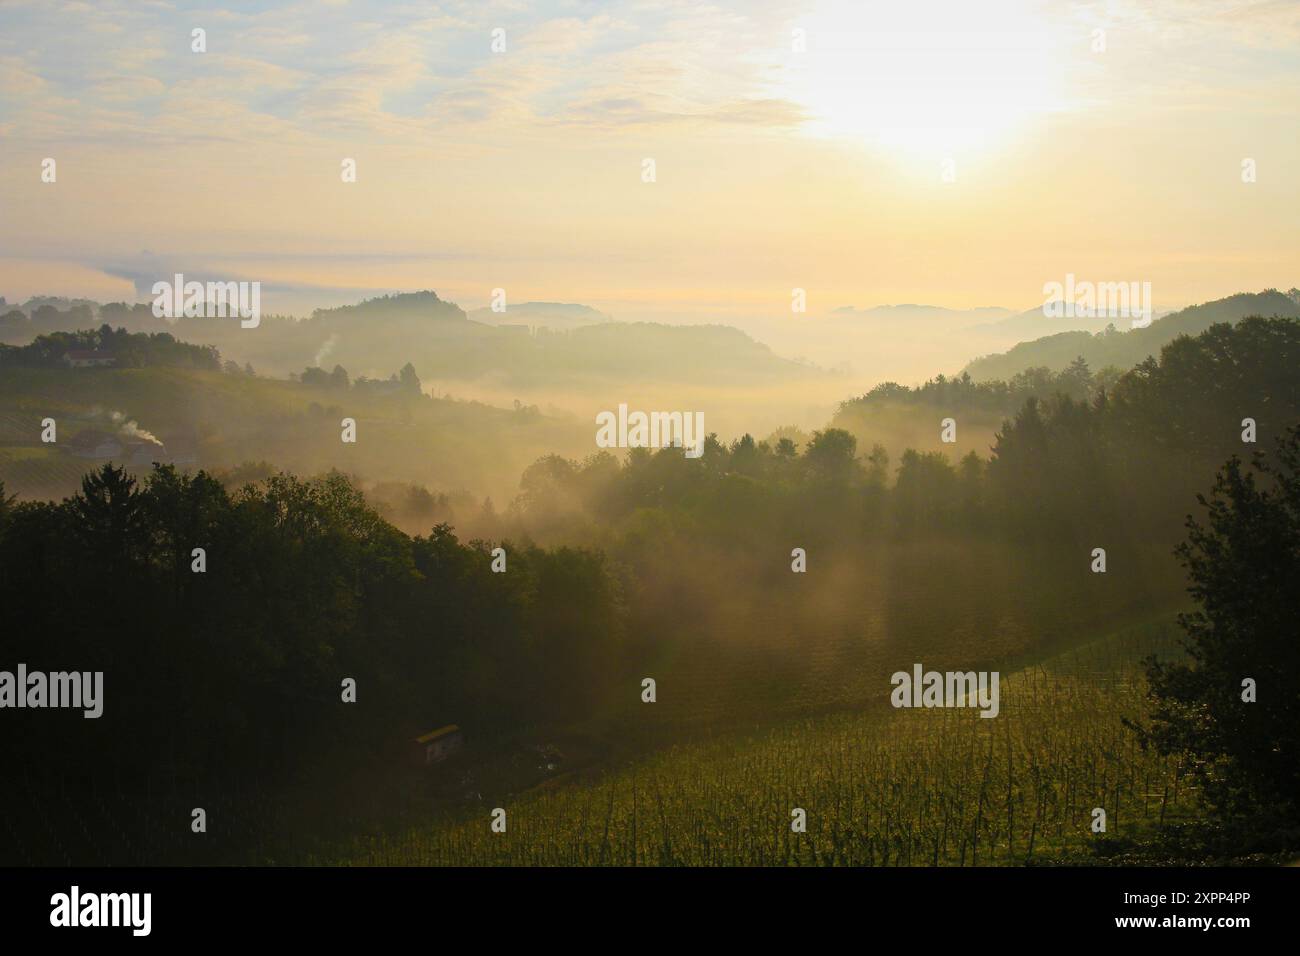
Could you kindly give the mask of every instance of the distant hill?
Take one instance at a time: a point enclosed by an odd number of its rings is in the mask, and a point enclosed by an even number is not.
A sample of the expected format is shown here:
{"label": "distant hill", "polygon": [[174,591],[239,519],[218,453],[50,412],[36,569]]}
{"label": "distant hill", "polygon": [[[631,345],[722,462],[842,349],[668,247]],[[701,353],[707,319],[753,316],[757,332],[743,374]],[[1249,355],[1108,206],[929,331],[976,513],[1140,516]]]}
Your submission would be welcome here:
{"label": "distant hill", "polygon": [[65,311],[79,306],[83,307],[96,308],[97,304],[92,300],[81,298],[71,298],[59,296],[33,296],[23,303],[8,303],[5,297],[0,296],[0,309],[21,311],[30,316],[33,312],[42,307],[50,307]]}
{"label": "distant hill", "polygon": [[1022,343],[1003,353],[981,357],[969,363],[965,369],[975,381],[1008,380],[1028,368],[1043,367],[1056,371],[1064,369],[1077,357],[1082,356],[1093,370],[1099,370],[1109,366],[1127,369],[1160,352],[1162,347],[1181,335],[1195,335],[1220,322],[1235,323],[1248,316],[1300,318],[1300,293],[1287,294],[1270,288],[1260,293],[1241,293],[1222,299],[1190,307],[1155,320],[1148,328],[1121,329],[1112,325],[1100,332],[1068,331]]}
{"label": "distant hill", "polygon": [[[526,387],[592,382],[639,380],[713,383],[719,381],[763,384],[812,376],[814,371],[779,357],[738,329],[724,326],[684,326],[653,323],[618,323],[603,321],[600,313],[589,307],[535,302],[512,308],[502,315],[489,312],[496,324],[478,321],[431,291],[365,301],[355,306],[317,311],[305,322],[279,327],[273,334],[280,339],[293,338],[327,354],[316,365],[341,364],[351,372],[392,369],[410,361],[422,378],[443,381],[488,378],[506,385]],[[256,348],[256,338],[234,327],[221,345],[223,354],[244,362],[243,350]]]}
{"label": "distant hill", "polygon": [[467,314],[471,320],[494,326],[511,325],[520,325],[532,328],[545,327],[554,330],[565,330],[614,321],[611,317],[589,306],[579,304],[544,302],[527,302],[516,305],[510,304],[504,312],[495,312],[489,307],[472,310]]}
{"label": "distant hill", "polygon": [[[1059,319],[1044,315],[1045,306],[1037,306],[1032,309],[989,322],[972,326],[964,330],[973,334],[1003,341],[1010,339],[1025,342],[1053,334],[1070,331],[1084,331],[1095,334],[1104,331],[1108,325],[1114,324],[1116,320],[1105,316],[1092,318],[1066,315],[1066,310],[1062,307]],[[1168,313],[1156,313],[1156,319]]]}
{"label": "distant hill", "polygon": [[576,381],[604,386],[640,381],[672,383],[770,385],[822,376],[820,371],[780,357],[742,331],[723,325],[693,326],[650,323],[617,323],[588,306],[560,303],[526,303],[499,314],[476,309],[477,322],[456,305],[428,290],[377,297],[353,305],[316,310],[309,319],[264,315],[256,328],[242,328],[237,318],[182,318],[174,322],[155,318],[147,304],[76,305],[62,313],[45,302],[30,319],[16,311],[0,315],[0,341],[24,346],[38,335],[89,328],[102,322],[134,332],[169,332],[181,341],[217,347],[223,359],[251,365],[261,374],[289,375],[317,365],[328,370],[339,364],[352,376],[387,376],[409,362],[424,381],[444,383],[489,381],[499,388],[570,387]]}
{"label": "distant hill", "polygon": [[316,309],[305,325],[312,324],[331,330],[351,327],[360,322],[390,325],[409,324],[419,329],[432,321],[464,322],[467,315],[457,306],[439,298],[435,291],[426,291],[411,293],[401,293],[364,300],[356,304],[337,307]]}

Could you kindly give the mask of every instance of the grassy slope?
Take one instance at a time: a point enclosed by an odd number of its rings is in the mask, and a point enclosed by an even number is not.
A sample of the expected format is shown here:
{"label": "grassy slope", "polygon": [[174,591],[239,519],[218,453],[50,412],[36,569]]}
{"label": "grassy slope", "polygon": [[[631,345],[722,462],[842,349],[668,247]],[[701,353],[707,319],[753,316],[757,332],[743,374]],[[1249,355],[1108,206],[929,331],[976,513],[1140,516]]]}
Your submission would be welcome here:
{"label": "grassy slope", "polygon": [[[1173,653],[1177,628],[1167,619],[1117,632],[1003,677],[1000,718],[985,720],[969,709],[891,710],[794,720],[669,748],[631,761],[622,767],[553,782],[520,794],[484,793],[481,806],[406,833],[360,843],[324,860],[357,864],[884,865],[1017,864],[1104,858],[1097,850],[1149,835],[1158,825],[1196,816],[1195,794],[1179,778],[1177,762],[1142,751],[1120,718],[1140,716],[1145,706],[1138,660],[1148,652]],[[508,833],[491,833],[488,812],[497,805],[508,809]],[[1107,809],[1109,832],[1098,837],[1089,830],[1094,806]],[[807,810],[807,834],[790,832],[791,809]]]}

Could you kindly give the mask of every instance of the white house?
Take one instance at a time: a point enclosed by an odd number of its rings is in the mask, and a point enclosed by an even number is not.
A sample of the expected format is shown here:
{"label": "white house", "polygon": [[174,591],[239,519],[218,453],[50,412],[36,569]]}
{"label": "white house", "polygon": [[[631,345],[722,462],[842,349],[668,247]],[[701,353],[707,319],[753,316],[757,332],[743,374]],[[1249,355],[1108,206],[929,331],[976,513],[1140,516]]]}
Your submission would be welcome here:
{"label": "white house", "polygon": [[121,457],[125,449],[123,443],[113,436],[94,429],[85,429],[71,438],[65,447],[74,456],[83,458],[100,459]]}
{"label": "white house", "polygon": [[65,352],[62,358],[63,363],[71,368],[98,367],[110,367],[116,364],[116,357],[111,353],[100,350],[72,350]]}

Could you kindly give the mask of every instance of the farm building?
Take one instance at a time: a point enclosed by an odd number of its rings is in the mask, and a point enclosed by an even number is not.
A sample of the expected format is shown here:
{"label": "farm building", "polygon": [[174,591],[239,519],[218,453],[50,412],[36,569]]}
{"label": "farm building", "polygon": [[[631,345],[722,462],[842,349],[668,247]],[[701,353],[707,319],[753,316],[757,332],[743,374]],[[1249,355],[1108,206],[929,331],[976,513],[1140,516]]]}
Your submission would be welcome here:
{"label": "farm building", "polygon": [[108,367],[116,364],[116,358],[112,353],[100,350],[71,350],[64,353],[62,360],[65,365],[72,368],[95,367]]}
{"label": "farm building", "polygon": [[65,446],[73,456],[85,458],[112,458],[122,456],[124,449],[123,443],[113,436],[94,429],[85,429],[71,438]]}
{"label": "farm building", "polygon": [[170,460],[164,447],[161,442],[152,442],[141,440],[126,440],[124,444],[124,453],[127,463],[134,466],[146,466],[157,462],[166,464]]}
{"label": "farm building", "polygon": [[440,762],[461,749],[464,742],[463,734],[458,726],[453,724],[445,726],[416,738],[415,742],[421,749],[424,764],[429,765]]}
{"label": "farm building", "polygon": [[169,462],[168,452],[162,443],[138,438],[114,436],[94,429],[85,429],[74,436],[65,446],[70,454],[79,458],[102,459],[115,459],[129,465],[146,466],[154,462]]}

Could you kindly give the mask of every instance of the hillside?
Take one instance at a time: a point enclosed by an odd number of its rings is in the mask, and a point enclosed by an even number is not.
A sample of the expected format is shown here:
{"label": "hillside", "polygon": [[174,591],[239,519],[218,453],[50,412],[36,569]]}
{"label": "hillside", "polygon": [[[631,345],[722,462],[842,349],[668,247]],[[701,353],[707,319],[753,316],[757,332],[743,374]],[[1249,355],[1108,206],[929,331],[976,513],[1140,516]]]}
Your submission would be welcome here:
{"label": "hillside", "polygon": [[563,330],[613,321],[611,317],[589,306],[571,303],[539,302],[525,302],[517,304],[510,304],[505,311],[497,312],[487,306],[466,313],[471,320],[492,326],[515,325],[533,327],[544,326],[553,330]]}
{"label": "hillside", "polygon": [[[124,442],[127,423],[160,439],[164,449],[155,456],[194,469],[222,470],[261,460],[301,474],[315,474],[336,468],[369,481],[408,481],[447,491],[467,489],[477,498],[507,500],[515,491],[519,472],[538,456],[562,447],[576,454],[590,450],[593,431],[583,423],[541,414],[536,408],[502,409],[478,403],[325,386],[206,370],[153,367],[134,369],[6,368],[0,378],[0,481],[20,497],[59,497],[76,489],[81,473],[103,462],[73,453],[78,434],[93,430]],[[356,445],[341,442],[341,418],[355,417],[359,431]],[[58,423],[57,444],[41,443],[41,421],[50,416]],[[146,471],[156,453],[145,447],[132,456],[137,470]]]}
{"label": "hillside", "polygon": [[[1064,332],[1081,331],[1095,334],[1104,331],[1108,325],[1115,323],[1115,319],[1107,317],[1085,317],[1074,315],[1067,315],[1064,306],[1060,308],[1061,317],[1050,317],[1044,314],[1045,306],[1038,306],[1024,312],[970,327],[964,331],[993,340],[1004,341],[1028,342],[1042,337],[1046,334],[1053,335]],[[1168,313],[1158,313],[1158,318]]]}
{"label": "hillside", "polygon": [[657,382],[712,386],[722,379],[738,385],[768,385],[807,381],[821,375],[815,369],[781,358],[740,330],[726,326],[612,322],[589,306],[528,302],[500,315],[476,309],[476,320],[431,290],[379,297],[348,306],[317,310],[307,319],[264,315],[256,328],[242,328],[238,319],[183,318],[173,321],[155,318],[148,306],[111,303],[94,309],[80,302],[63,311],[43,300],[29,312],[14,308],[0,317],[0,341],[21,346],[41,334],[82,329],[105,323],[135,332],[167,332],[186,342],[217,347],[223,359],[251,365],[259,372],[286,375],[314,366],[343,366],[351,376],[386,376],[409,361],[423,381],[443,383],[482,382],[499,389],[571,388],[575,383],[601,387],[632,382]]}
{"label": "hillside", "polygon": [[[1202,821],[1195,790],[1181,783],[1179,762],[1138,747],[1122,721],[1140,717],[1147,710],[1138,660],[1147,652],[1175,653],[1175,627],[1164,621],[1122,629],[1022,670],[1003,674],[1001,720],[985,722],[970,710],[879,710],[768,724],[744,733],[720,735],[641,757],[599,774],[588,770],[517,794],[477,767],[466,776],[482,788],[481,799],[409,830],[345,845],[318,862],[360,865],[482,865],[835,866],[1018,865],[1066,862],[1100,863],[1124,854],[1141,855],[1160,826],[1177,821]],[[510,824],[505,836],[492,834],[484,821],[493,806],[508,807]],[[1091,833],[1092,808],[1101,805],[1113,810],[1106,835]],[[806,813],[807,832],[793,834],[790,820],[796,809]]]}
{"label": "hillside", "polygon": [[1123,329],[1116,326],[1094,334],[1084,331],[1068,331],[1022,343],[1001,354],[984,356],[969,363],[965,369],[976,381],[1007,380],[1028,368],[1043,367],[1059,372],[1081,355],[1092,369],[1101,369],[1111,366],[1126,369],[1134,367],[1180,335],[1196,335],[1217,322],[1236,322],[1249,315],[1293,318],[1300,317],[1300,301],[1294,296],[1271,289],[1260,293],[1243,293],[1184,309],[1153,321],[1148,328]]}

